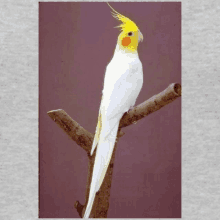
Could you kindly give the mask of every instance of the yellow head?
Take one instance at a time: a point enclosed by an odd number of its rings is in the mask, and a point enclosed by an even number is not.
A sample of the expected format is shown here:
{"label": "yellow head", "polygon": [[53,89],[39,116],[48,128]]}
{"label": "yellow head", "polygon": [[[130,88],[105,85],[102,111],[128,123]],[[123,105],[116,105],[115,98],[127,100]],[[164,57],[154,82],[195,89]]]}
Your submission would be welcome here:
{"label": "yellow head", "polygon": [[135,52],[137,51],[138,43],[143,40],[143,36],[136,24],[133,21],[126,17],[122,15],[115,10],[107,3],[112,10],[113,10],[112,14],[116,19],[121,21],[123,23],[117,27],[121,28],[122,31],[118,37],[118,43],[120,48],[126,50],[126,51]]}

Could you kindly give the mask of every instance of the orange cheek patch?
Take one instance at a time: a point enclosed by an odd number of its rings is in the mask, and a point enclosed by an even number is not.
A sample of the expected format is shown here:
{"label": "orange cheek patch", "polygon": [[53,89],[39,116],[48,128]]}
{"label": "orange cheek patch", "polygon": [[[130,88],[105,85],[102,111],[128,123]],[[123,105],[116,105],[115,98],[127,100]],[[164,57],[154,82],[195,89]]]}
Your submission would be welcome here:
{"label": "orange cheek patch", "polygon": [[124,46],[128,46],[131,42],[131,41],[130,37],[125,37],[124,39],[123,37],[122,44]]}

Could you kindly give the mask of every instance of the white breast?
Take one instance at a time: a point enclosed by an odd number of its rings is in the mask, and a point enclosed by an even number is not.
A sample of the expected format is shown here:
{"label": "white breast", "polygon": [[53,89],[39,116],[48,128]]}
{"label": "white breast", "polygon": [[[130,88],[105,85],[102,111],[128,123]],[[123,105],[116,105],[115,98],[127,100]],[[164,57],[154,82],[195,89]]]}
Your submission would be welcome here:
{"label": "white breast", "polygon": [[123,53],[123,51],[116,51],[111,61],[107,67],[105,77],[104,83],[103,94],[102,106],[104,107],[105,115],[111,117],[113,117],[118,114],[122,114],[127,111],[128,111],[130,107],[134,105],[137,98],[139,94],[143,84],[143,77],[142,64],[139,59],[138,54],[131,54]]}

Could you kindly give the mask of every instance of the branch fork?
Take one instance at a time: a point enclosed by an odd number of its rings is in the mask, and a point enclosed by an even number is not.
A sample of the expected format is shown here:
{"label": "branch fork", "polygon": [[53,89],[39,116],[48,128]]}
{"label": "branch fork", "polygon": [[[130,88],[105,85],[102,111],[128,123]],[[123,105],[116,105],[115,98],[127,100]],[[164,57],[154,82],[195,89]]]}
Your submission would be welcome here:
{"label": "branch fork", "polygon": [[[173,83],[168,86],[165,90],[145,101],[139,105],[133,108],[128,112],[124,114],[120,121],[119,128],[113,154],[102,185],[100,189],[96,195],[90,217],[95,218],[107,218],[107,214],[109,206],[109,201],[111,185],[114,164],[115,154],[117,148],[117,144],[119,140],[125,133],[121,131],[122,128],[130,125],[135,124],[140,120],[150,114],[158,110],[168,104],[172,102],[177,98],[181,96],[181,85],[177,83]],[[88,158],[88,175],[87,180],[85,200],[85,204],[83,205],[77,200],[74,205],[80,217],[83,217],[88,200],[92,175],[96,152],[96,149],[91,157],[90,152],[92,146],[94,135],[85,129],[81,126],[75,121],[62,109],[48,111],[47,113],[49,116],[67,135],[81,147],[86,151]]]}

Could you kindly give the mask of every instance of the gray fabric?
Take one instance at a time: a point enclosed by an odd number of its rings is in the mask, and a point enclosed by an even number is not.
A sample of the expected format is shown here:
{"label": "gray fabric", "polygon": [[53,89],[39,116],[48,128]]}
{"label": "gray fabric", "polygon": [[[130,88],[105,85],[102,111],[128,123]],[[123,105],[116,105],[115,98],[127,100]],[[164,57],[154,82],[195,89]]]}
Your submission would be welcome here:
{"label": "gray fabric", "polygon": [[[0,37],[1,43],[0,58],[0,110],[1,114],[0,119],[0,214],[1,220],[20,219],[38,219],[38,213],[38,1],[0,1]],[[202,1],[197,0],[191,1],[182,1],[182,85],[183,89],[182,104],[182,219],[219,219],[220,211],[220,192],[219,187],[220,179],[219,166],[220,155],[219,150],[220,140],[219,136],[220,128],[219,110],[220,106],[220,66],[219,62],[220,52],[220,23],[219,19],[220,3],[216,0]]]}

